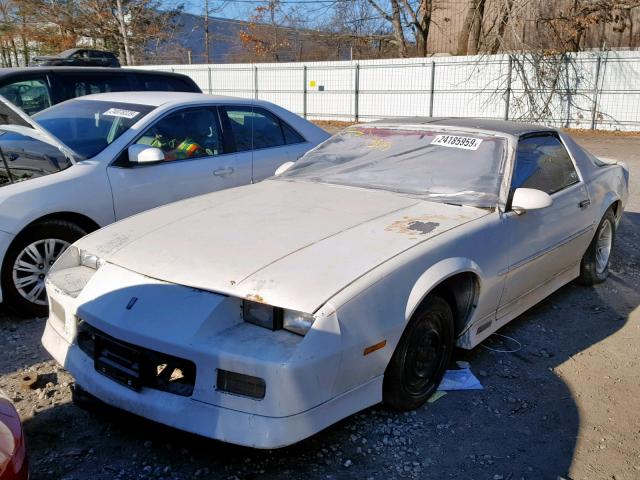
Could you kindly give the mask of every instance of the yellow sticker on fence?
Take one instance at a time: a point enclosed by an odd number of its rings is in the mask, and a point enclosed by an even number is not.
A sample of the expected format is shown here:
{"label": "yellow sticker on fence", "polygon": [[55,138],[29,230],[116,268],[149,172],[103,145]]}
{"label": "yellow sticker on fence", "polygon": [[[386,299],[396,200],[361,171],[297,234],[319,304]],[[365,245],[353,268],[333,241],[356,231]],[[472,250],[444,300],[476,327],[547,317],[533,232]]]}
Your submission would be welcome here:
{"label": "yellow sticker on fence", "polygon": [[309,83],[309,86],[313,88],[313,87],[317,87],[315,86],[317,85],[315,80],[311,80]]}

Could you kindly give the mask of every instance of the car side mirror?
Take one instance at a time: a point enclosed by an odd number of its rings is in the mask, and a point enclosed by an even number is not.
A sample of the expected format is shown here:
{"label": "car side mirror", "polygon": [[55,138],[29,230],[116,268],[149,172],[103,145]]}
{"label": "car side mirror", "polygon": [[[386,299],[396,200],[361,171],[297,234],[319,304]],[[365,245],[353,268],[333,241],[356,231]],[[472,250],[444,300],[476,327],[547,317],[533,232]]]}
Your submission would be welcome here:
{"label": "car side mirror", "polygon": [[550,195],[543,191],[537,189],[525,188],[517,188],[514,193],[512,199],[512,209],[517,215],[521,215],[530,210],[535,210],[545,208],[552,205],[553,201]]}
{"label": "car side mirror", "polygon": [[295,163],[295,162],[290,161],[281,165],[275,172],[275,176],[278,176],[284,173],[292,167]]}
{"label": "car side mirror", "polygon": [[152,147],[148,145],[140,144],[133,144],[128,149],[128,155],[130,163],[140,165],[160,162],[165,160],[165,156],[162,150],[156,147]]}

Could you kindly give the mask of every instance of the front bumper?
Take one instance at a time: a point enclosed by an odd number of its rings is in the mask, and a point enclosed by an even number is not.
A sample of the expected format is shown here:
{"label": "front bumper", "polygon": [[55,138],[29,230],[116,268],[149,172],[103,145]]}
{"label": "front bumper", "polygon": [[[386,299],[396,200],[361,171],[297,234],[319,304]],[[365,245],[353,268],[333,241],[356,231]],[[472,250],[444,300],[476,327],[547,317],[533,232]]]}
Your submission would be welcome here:
{"label": "front bumper", "polygon": [[[209,404],[204,402],[151,389],[143,389],[138,392],[129,389],[96,372],[91,358],[84,354],[76,344],[69,344],[48,321],[43,337],[43,344],[56,360],[75,376],[76,381],[85,390],[107,404],[171,427],[230,443],[261,449],[280,448],[303,440],[336,422],[381,400],[382,377],[377,377],[362,385],[304,412],[284,417],[273,417],[248,413]],[[287,392],[281,392],[286,398]]]}

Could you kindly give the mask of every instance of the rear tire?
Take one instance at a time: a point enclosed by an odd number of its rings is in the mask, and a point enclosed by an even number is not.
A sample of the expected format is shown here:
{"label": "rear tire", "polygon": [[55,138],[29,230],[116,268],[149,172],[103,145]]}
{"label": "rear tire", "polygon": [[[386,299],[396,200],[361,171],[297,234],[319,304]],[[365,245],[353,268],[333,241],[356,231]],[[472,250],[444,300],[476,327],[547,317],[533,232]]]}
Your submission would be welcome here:
{"label": "rear tire", "polygon": [[615,240],[615,215],[610,207],[605,213],[597,229],[593,239],[583,257],[581,262],[580,271],[578,282],[587,286],[591,286],[603,282],[608,277],[609,273],[610,254]]}
{"label": "rear tire", "polygon": [[44,289],[44,277],[60,254],[71,244],[86,234],[85,230],[70,222],[61,220],[47,220],[27,228],[17,236],[5,255],[0,278],[4,299],[7,305],[22,315],[42,317],[48,315],[48,307],[46,293]]}
{"label": "rear tire", "polygon": [[383,403],[396,410],[405,411],[419,408],[434,394],[443,377],[451,358],[454,346],[454,323],[452,310],[447,302],[440,297],[432,296],[414,315],[408,324],[385,371],[383,383]]}

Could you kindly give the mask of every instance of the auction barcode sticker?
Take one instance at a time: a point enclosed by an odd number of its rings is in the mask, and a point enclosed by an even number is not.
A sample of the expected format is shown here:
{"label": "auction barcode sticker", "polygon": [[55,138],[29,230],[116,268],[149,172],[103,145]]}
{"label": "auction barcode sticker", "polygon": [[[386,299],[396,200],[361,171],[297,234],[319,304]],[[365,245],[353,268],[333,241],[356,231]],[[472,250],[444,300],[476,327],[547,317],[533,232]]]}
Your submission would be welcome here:
{"label": "auction barcode sticker", "polygon": [[132,119],[136,117],[140,112],[122,109],[115,108],[111,108],[106,111],[102,114],[105,116],[124,117],[122,118]]}
{"label": "auction barcode sticker", "polygon": [[481,143],[482,143],[482,139],[470,137],[451,135],[437,135],[431,143],[431,144],[436,145],[448,147],[465,149],[470,150],[477,150]]}

